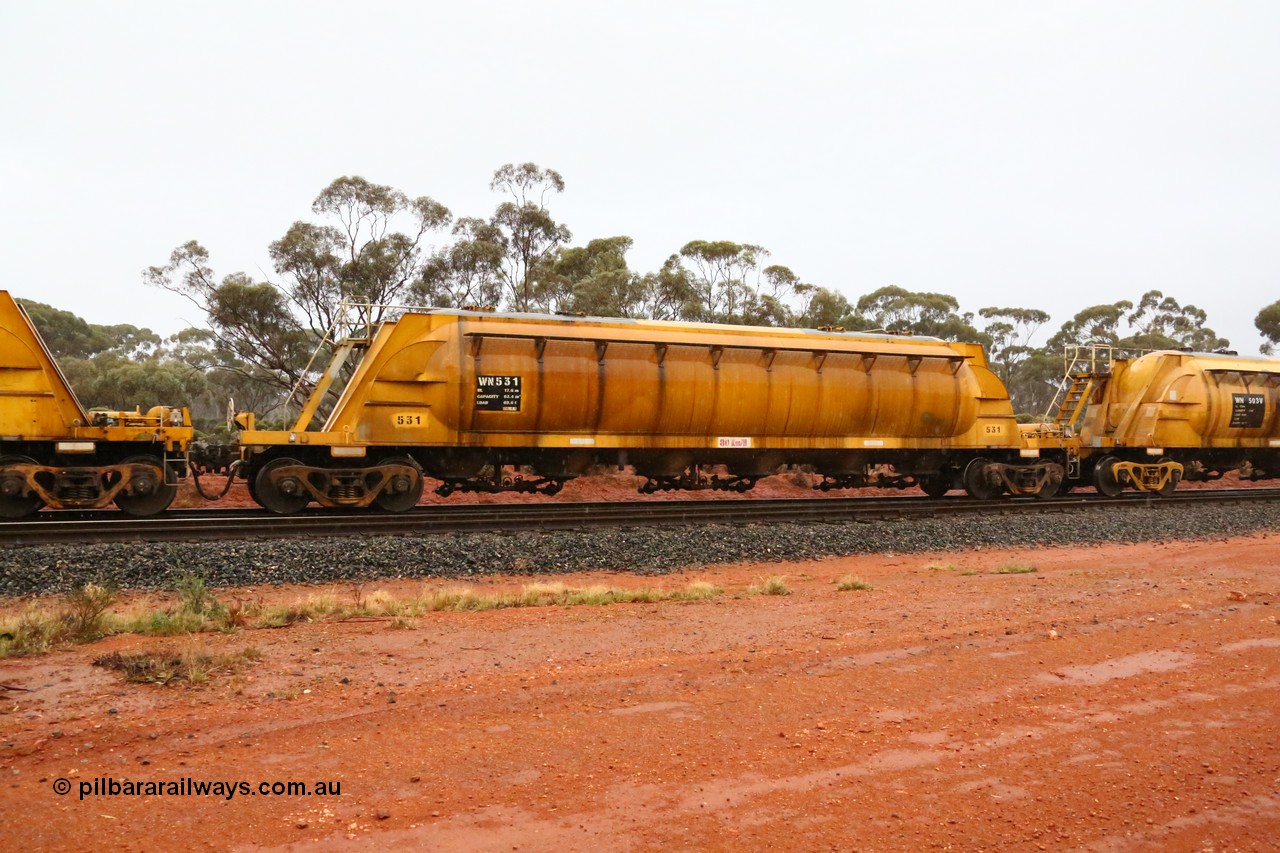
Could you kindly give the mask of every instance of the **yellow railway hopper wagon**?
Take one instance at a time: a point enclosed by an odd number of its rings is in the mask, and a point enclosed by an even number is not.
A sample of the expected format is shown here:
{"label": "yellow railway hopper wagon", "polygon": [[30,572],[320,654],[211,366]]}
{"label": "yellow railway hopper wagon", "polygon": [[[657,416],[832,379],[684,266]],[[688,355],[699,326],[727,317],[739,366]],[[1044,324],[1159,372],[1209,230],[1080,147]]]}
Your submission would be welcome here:
{"label": "yellow railway hopper wagon", "polygon": [[[784,465],[811,465],[826,489],[876,484],[914,485],[936,494],[962,485],[984,496],[1010,483],[1013,491],[1035,491],[1054,481],[1054,462],[1022,458],[1022,444],[1005,388],[987,367],[981,346],[918,337],[653,321],[439,310],[407,313],[367,337],[345,339],[292,430],[254,430],[251,415],[241,415],[244,473],[258,502],[277,512],[293,512],[310,503],[406,509],[418,503],[425,473],[441,482],[439,491],[508,489],[551,492],[595,464],[631,465],[645,479],[642,490],[704,488],[743,490]],[[354,349],[363,354],[323,426],[311,427],[330,384]]]}
{"label": "yellow railway hopper wagon", "polygon": [[1280,476],[1280,359],[1238,356],[1233,354],[1157,351],[1134,358],[1114,358],[1106,372],[1098,376],[1079,430],[1079,443],[1096,488],[1105,494],[1116,494],[1126,487],[1169,494],[1182,481],[1217,479],[1230,470],[1239,470],[1243,479],[1273,479]]}
{"label": "yellow railway hopper wagon", "polygon": [[0,518],[20,518],[43,508],[103,508],[113,503],[128,514],[145,516],[167,509],[176,494],[178,479],[186,475],[186,452],[193,433],[187,409],[158,406],[143,412],[84,411],[25,312],[6,291],[0,291]]}

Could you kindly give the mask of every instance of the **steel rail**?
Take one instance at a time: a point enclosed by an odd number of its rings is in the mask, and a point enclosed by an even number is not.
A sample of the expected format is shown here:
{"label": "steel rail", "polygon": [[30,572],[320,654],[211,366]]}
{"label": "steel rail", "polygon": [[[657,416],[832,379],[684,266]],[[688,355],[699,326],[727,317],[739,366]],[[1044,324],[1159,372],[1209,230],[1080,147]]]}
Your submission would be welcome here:
{"label": "steel rail", "polygon": [[1103,511],[1118,507],[1169,507],[1189,504],[1280,500],[1280,489],[1255,488],[1224,490],[1184,490],[1164,498],[1129,492],[1115,499],[1092,494],[1067,495],[1047,500],[1024,498],[977,501],[961,495],[932,499],[922,496],[879,498],[745,499],[568,503],[524,503],[421,506],[400,515],[367,510],[355,511],[314,510],[284,517],[256,509],[179,510],[152,518],[134,518],[115,511],[78,512],[56,511],[38,514],[35,518],[0,523],[0,546],[8,547],[64,543],[213,541],[302,537],[406,535],[482,531],[585,529],[607,527],[780,523],[853,523],[884,519],[986,513],[1004,514],[1082,510]]}

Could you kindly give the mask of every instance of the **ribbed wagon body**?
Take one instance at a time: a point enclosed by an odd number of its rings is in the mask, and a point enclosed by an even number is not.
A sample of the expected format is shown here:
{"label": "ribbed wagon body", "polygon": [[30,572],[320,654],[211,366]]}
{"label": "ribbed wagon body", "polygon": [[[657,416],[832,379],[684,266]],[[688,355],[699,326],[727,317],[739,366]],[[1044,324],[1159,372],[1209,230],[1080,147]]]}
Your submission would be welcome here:
{"label": "ribbed wagon body", "polygon": [[[294,490],[288,508],[304,496],[324,502],[373,502],[370,495],[414,464],[444,483],[444,489],[482,488],[502,465],[530,469],[551,487],[597,463],[630,464],[656,488],[689,487],[704,466],[723,466],[727,474],[706,482],[725,488],[742,488],[785,465],[810,465],[837,484],[864,482],[876,466],[893,466],[893,477],[955,477],[976,454],[1017,456],[1021,445],[1006,389],[988,369],[980,346],[916,337],[786,329],[440,310],[406,315],[378,327],[323,427],[312,430],[306,415],[291,431],[245,431],[249,477],[256,478],[271,461],[287,456],[260,491]],[[318,469],[343,458],[368,460],[347,469],[388,467],[362,487],[343,473],[347,491],[341,495]]]}

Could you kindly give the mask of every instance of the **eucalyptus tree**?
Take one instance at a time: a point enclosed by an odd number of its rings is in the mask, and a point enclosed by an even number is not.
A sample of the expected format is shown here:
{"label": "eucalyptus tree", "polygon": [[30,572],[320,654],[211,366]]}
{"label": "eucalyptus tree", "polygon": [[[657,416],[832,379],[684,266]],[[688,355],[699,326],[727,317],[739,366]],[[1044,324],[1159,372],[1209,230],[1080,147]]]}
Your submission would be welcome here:
{"label": "eucalyptus tree", "polygon": [[1041,327],[1051,319],[1048,313],[1037,309],[988,307],[979,310],[978,315],[987,321],[982,330],[987,339],[987,349],[990,367],[1006,386],[1016,412],[1030,414],[1043,413],[1050,403],[1062,376],[1059,357],[1046,358],[1042,350],[1032,345],[1032,340]]}
{"label": "eucalyptus tree", "polygon": [[147,282],[187,297],[206,315],[217,345],[228,357],[246,365],[246,371],[282,389],[294,389],[309,383],[308,365],[312,354],[338,320],[342,303],[355,303],[355,322],[377,322],[383,318],[386,308],[402,299],[412,284],[422,279],[423,241],[429,232],[445,227],[453,219],[448,209],[426,196],[411,198],[398,190],[357,177],[340,177],[322,190],[311,207],[325,222],[295,222],[281,238],[268,246],[280,282],[259,282],[240,272],[218,278],[211,265],[208,251],[194,239],[173,250],[166,264],[149,267],[142,273]]}
{"label": "eucalyptus tree", "polygon": [[1167,297],[1159,290],[1149,290],[1141,296],[1137,303],[1127,300],[1090,306],[1081,310],[1049,339],[1046,349],[1057,352],[1072,344],[1102,344],[1130,350],[1185,349],[1200,351],[1211,351],[1229,347],[1229,341],[1220,337],[1207,325],[1207,313],[1193,305],[1181,306],[1174,297]]}
{"label": "eucalyptus tree", "polygon": [[670,255],[656,272],[643,274],[638,281],[640,291],[638,313],[641,317],[660,320],[692,319],[689,315],[690,306],[696,308],[699,304],[693,276],[684,266],[679,255]]}
{"label": "eucalyptus tree", "polygon": [[977,341],[985,343],[985,336],[973,325],[974,315],[970,313],[960,313],[958,300],[951,295],[931,292],[915,292],[893,285],[880,288],[859,298],[849,319],[850,328],[857,330],[877,330],[928,335],[954,341]]}
{"label": "eucalyptus tree", "polygon": [[120,343],[108,327],[91,324],[74,313],[30,300],[18,298],[17,302],[22,306],[39,332],[46,345],[57,360],[70,357],[87,358],[101,352],[115,348]]}
{"label": "eucalyptus tree", "polygon": [[[331,224],[296,221],[283,236],[268,247],[277,272],[285,278],[283,288],[312,331],[322,334],[332,327],[339,304],[344,301],[380,306],[396,304],[411,284],[420,278],[423,261],[422,242],[428,233],[447,227],[452,220],[450,210],[427,196],[410,198],[401,191],[357,177],[337,178],[317,196],[312,205],[313,212],[329,219]],[[374,323],[382,319],[385,309],[375,307],[359,318]]]}
{"label": "eucalyptus tree", "polygon": [[572,238],[568,227],[555,221],[545,204],[550,193],[562,193],[565,186],[562,176],[554,170],[527,162],[519,165],[507,164],[496,170],[489,189],[507,194],[511,199],[500,204],[489,221],[495,233],[495,239],[503,251],[498,276],[503,285],[511,308],[518,311],[528,311],[535,308],[537,298],[535,274],[552,253]]}
{"label": "eucalyptus tree", "polygon": [[1212,351],[1224,349],[1230,345],[1228,340],[1220,337],[1207,325],[1207,313],[1193,305],[1180,305],[1176,299],[1154,289],[1146,292],[1126,318],[1131,330],[1124,345],[1139,349],[1188,349],[1196,351]]}
{"label": "eucalyptus tree", "polygon": [[694,240],[684,244],[678,255],[691,266],[692,299],[686,304],[682,312],[685,319],[716,322],[742,322],[755,313],[761,313],[756,303],[759,298],[756,288],[761,263],[770,253],[759,245],[720,240],[716,241]]}
{"label": "eucalyptus tree", "polygon": [[419,278],[411,287],[411,301],[422,305],[457,308],[496,306],[502,301],[504,291],[503,262],[506,255],[501,232],[488,221],[476,218],[459,218],[453,228],[455,241],[435,251],[423,266]]}
{"label": "eucalyptus tree", "polygon": [[228,358],[243,364],[246,373],[251,372],[280,390],[291,390],[302,381],[311,355],[324,333],[306,327],[295,313],[288,294],[273,283],[254,281],[243,273],[232,273],[219,280],[210,265],[208,251],[196,241],[189,241],[173,251],[167,265],[149,267],[143,274],[150,283],[186,296],[204,312],[216,345]]}
{"label": "eucalyptus tree", "polygon": [[1280,343],[1280,299],[1261,309],[1255,319],[1255,326],[1266,340],[1260,349],[1263,353],[1269,355],[1273,353],[1276,345]]}
{"label": "eucalyptus tree", "polygon": [[561,247],[553,257],[545,261],[539,273],[538,303],[545,310],[601,316],[644,317],[644,285],[642,277],[629,268],[626,257],[633,244],[631,238],[624,236],[592,239],[583,247]]}
{"label": "eucalyptus tree", "polygon": [[1123,338],[1122,325],[1126,316],[1133,308],[1132,301],[1122,300],[1112,304],[1099,304],[1082,309],[1060,327],[1047,341],[1045,349],[1051,353],[1061,353],[1065,347],[1072,345],[1095,344],[1118,346]]}
{"label": "eucalyptus tree", "polygon": [[804,327],[842,327],[853,312],[853,306],[843,294],[825,287],[802,283],[796,285],[795,292],[799,303],[795,311],[794,325]]}

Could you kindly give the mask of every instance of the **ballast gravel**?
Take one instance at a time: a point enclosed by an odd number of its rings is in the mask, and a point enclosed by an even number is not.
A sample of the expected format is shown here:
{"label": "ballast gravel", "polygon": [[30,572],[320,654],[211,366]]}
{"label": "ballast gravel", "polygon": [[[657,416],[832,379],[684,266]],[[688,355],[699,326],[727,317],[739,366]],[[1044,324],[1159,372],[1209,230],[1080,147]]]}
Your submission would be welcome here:
{"label": "ballast gravel", "polygon": [[606,570],[656,575],[709,564],[754,561],[777,562],[853,554],[963,551],[991,547],[1063,546],[1226,537],[1280,529],[1280,503],[1261,503],[1191,507],[1157,505],[1014,515],[965,516],[825,524],[769,524],[618,528],[575,531],[464,533],[424,535],[178,543],[17,546],[0,555],[0,595],[11,596],[63,592],[88,582],[108,583],[122,589],[171,589],[184,574],[200,576],[211,586],[332,582],[397,578],[474,578],[503,574],[531,575]]}

